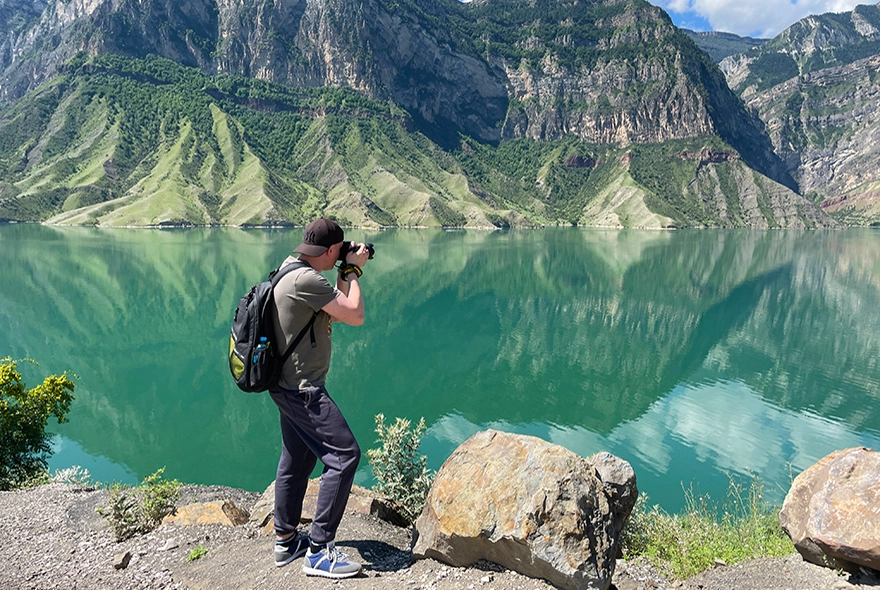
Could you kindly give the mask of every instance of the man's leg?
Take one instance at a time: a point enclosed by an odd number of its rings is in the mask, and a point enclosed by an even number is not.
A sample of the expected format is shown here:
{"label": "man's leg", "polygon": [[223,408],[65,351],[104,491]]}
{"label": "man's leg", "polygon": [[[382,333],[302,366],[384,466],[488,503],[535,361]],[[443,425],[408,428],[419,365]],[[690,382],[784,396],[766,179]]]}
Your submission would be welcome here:
{"label": "man's leg", "polygon": [[338,407],[329,396],[324,388],[313,394],[309,410],[316,439],[313,447],[310,442],[310,447],[324,465],[314,519],[311,530],[311,540],[317,544],[324,544],[335,539],[335,535],[344,513],[361,455],[360,449],[350,428]]}
{"label": "man's leg", "polygon": [[300,522],[304,497],[307,489],[308,479],[315,467],[317,458],[299,435],[295,425],[296,415],[303,411],[295,408],[303,406],[303,401],[298,392],[284,390],[270,394],[279,408],[282,439],[282,450],[276,474],[274,524],[276,535],[279,539],[286,539],[295,533]]}

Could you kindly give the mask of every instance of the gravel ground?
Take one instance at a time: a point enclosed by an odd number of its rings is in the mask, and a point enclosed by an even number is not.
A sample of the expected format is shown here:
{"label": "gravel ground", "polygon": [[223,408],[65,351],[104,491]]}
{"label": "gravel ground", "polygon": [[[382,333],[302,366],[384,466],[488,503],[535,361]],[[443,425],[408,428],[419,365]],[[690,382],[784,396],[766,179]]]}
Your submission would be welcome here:
{"label": "gravel ground", "polygon": [[[35,589],[88,589],[101,590],[183,588],[214,590],[256,588],[268,590],[346,588],[361,590],[544,590],[554,586],[484,562],[468,568],[456,568],[431,560],[410,561],[410,530],[396,527],[374,518],[351,512],[345,515],[337,536],[337,546],[365,565],[361,576],[339,582],[303,576],[298,560],[283,568],[276,568],[272,560],[272,540],[249,525],[237,527],[163,525],[151,533],[118,544],[96,508],[106,502],[107,492],[51,483],[29,491],[0,492],[0,586],[3,590]],[[834,571],[803,562],[797,554],[784,558],[755,560],[734,566],[718,567],[682,582],[666,580],[645,562],[619,562],[614,579],[615,590],[846,590],[876,588],[880,583],[876,578],[837,575]],[[185,486],[179,506],[195,501],[230,499],[238,506],[250,510],[260,495],[224,487]],[[200,560],[186,562],[186,555],[199,544],[209,550]],[[132,555],[126,568],[117,570],[113,564],[125,553]]]}

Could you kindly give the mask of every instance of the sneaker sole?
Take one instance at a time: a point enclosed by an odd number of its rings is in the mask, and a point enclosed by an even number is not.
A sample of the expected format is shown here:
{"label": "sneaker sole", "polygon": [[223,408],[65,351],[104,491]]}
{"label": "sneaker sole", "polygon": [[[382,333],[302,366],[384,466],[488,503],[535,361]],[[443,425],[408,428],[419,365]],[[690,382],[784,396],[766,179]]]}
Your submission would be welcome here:
{"label": "sneaker sole", "polygon": [[313,576],[337,579],[352,577],[358,575],[361,571],[362,567],[357,570],[352,572],[338,573],[313,568],[303,565],[302,571],[308,576]]}

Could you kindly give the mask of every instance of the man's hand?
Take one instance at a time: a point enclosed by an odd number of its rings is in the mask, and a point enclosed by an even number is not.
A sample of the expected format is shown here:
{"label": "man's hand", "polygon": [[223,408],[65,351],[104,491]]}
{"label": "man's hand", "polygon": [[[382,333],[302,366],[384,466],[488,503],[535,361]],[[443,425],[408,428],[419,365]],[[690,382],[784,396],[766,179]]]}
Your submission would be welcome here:
{"label": "man's hand", "polygon": [[357,243],[357,250],[351,250],[347,253],[346,258],[347,263],[356,265],[362,268],[369,258],[369,251],[364,243]]}

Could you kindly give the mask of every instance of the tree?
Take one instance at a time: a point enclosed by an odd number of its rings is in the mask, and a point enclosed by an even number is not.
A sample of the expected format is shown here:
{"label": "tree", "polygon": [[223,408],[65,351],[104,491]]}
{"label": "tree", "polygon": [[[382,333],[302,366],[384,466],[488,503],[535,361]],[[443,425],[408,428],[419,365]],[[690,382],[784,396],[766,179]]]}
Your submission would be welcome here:
{"label": "tree", "polygon": [[51,453],[50,440],[52,436],[44,431],[50,417],[54,416],[60,424],[65,422],[73,397],[74,385],[66,374],[47,376],[41,385],[28,390],[22,380],[21,374],[17,370],[17,362],[7,357],[0,359],[0,490],[10,490],[47,470],[47,460]]}

